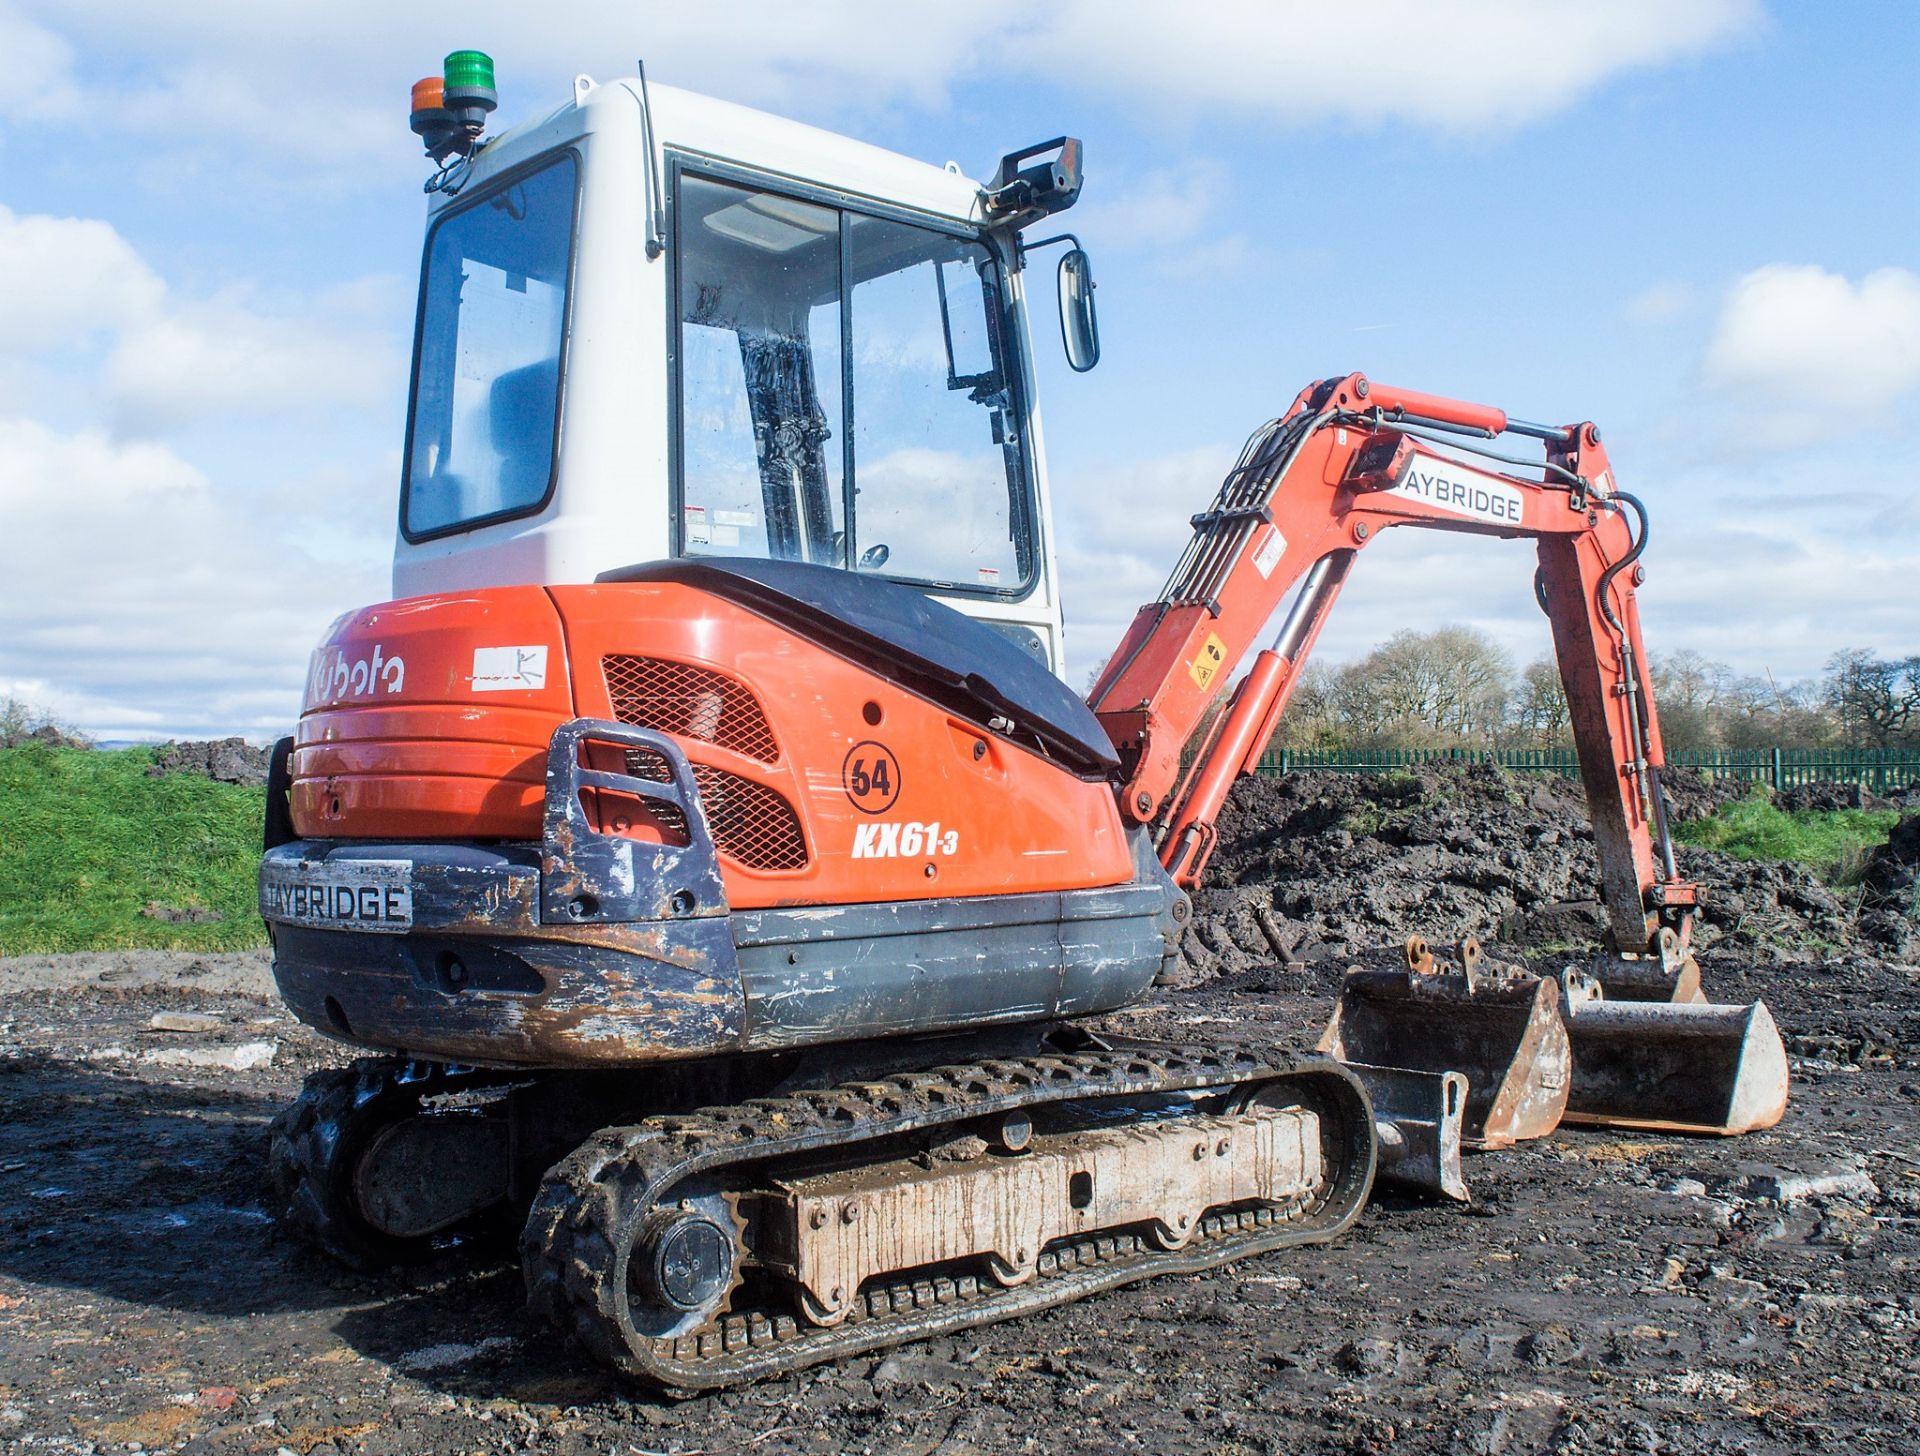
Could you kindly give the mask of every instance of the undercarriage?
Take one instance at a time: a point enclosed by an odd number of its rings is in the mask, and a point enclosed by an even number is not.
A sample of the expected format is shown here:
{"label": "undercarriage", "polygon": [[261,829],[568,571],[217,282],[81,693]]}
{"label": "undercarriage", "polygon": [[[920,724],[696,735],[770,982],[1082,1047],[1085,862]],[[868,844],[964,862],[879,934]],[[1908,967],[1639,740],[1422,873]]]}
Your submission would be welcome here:
{"label": "undercarriage", "polygon": [[[1107,1043],[1065,1026],[1042,1035],[952,1038],[890,1048],[869,1067],[796,1057],[750,1059],[673,1074],[507,1073],[377,1058],[316,1075],[274,1126],[275,1176],[297,1228],[339,1258],[365,1269],[423,1255],[451,1240],[501,1241],[524,1216],[520,1251],[531,1307],[611,1367],[662,1390],[692,1393],[1031,1312],[1162,1273],[1194,1272],[1286,1246],[1330,1240],[1349,1225],[1368,1197],[1375,1162],[1371,1108],[1354,1077],[1332,1061],[1271,1065],[1251,1055]],[[738,1101],[692,1109],[726,1087]]]}

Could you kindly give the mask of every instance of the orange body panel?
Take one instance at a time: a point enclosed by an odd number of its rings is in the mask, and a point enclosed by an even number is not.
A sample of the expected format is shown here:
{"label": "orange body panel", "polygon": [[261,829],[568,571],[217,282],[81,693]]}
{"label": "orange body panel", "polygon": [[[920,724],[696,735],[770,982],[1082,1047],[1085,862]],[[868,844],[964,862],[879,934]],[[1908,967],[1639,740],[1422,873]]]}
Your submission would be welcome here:
{"label": "orange body panel", "polygon": [[[527,839],[539,837],[546,745],[554,726],[574,716],[559,619],[544,588],[522,586],[408,599],[358,610],[338,620],[312,656],[303,711],[295,733],[291,803],[294,826],[304,837],[380,839]],[[540,649],[539,689],[474,686],[476,649]]]}
{"label": "orange body panel", "polygon": [[[1129,883],[1135,874],[1111,786],[1080,777],[731,602],[674,582],[503,588],[395,602],[342,617],[315,654],[292,766],[294,827],[305,837],[410,840],[539,839],[548,738],[574,716],[627,722],[669,734],[692,762],[732,908],[847,904],[1088,888]],[[603,831],[657,839],[678,834],[629,800],[590,805]],[[622,769],[617,751],[595,766]]]}

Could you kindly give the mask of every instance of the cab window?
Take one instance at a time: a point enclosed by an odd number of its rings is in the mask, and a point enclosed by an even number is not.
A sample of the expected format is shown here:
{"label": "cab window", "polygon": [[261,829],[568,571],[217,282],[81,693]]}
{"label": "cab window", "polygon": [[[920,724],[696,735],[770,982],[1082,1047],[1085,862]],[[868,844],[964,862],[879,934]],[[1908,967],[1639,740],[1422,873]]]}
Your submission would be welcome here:
{"label": "cab window", "polygon": [[484,194],[437,222],[430,235],[424,269],[402,520],[408,536],[421,537],[538,509],[550,494],[557,435],[562,351],[565,334],[577,164],[564,153],[550,165]]}
{"label": "cab window", "polygon": [[740,555],[802,560],[932,585],[1006,591],[1021,588],[1031,576],[1035,547],[1016,421],[1018,416],[1000,324],[1004,307],[998,260],[976,239],[767,190],[682,173],[676,197],[681,547],[686,555]]}

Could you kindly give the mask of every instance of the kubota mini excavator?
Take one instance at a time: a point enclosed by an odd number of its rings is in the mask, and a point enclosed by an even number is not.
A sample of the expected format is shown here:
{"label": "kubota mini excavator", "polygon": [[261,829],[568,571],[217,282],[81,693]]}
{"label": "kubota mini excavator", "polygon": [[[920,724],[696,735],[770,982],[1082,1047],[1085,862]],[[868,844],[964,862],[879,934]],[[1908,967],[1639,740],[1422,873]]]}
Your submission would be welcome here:
{"label": "kubota mini excavator", "polygon": [[[347,1262],[378,1266],[499,1225],[517,1226],[531,1305],[613,1367],[670,1391],[705,1389],[1038,1309],[1164,1271],[1193,1271],[1342,1232],[1381,1171],[1461,1195],[1458,1147],[1542,1134],[1565,1117],[1726,1133],[1768,1123],[1785,1104],[1785,1061],[1763,1007],[1704,1007],[1687,945],[1696,894],[1674,868],[1635,601],[1646,516],[1616,481],[1593,425],[1541,426],[1347,374],[1312,384],[1253,439],[1084,702],[1060,683],[1060,617],[1027,327],[1027,258],[1063,240],[1061,323],[1076,369],[1098,358],[1090,266],[1075,240],[1025,235],[1078,197],[1081,148],[1068,138],[1009,155],[988,184],[734,106],[632,82],[577,81],[568,105],[490,141],[492,62],[464,51],[414,90],[413,126],[434,159],[391,601],[340,617],[315,652],[297,733],[276,751],[260,889],[282,995],[305,1023],[381,1055],[315,1076],[274,1126],[275,1179],[294,1225]],[[1534,540],[1598,843],[1618,960],[1594,983],[1482,974],[1468,945],[1454,974],[1414,947],[1405,973],[1355,973],[1318,1059],[1114,1041],[1081,1023],[1141,999],[1175,956],[1228,785],[1255,763],[1355,555],[1395,524]],[[1288,594],[1284,623],[1184,771],[1181,751]]]}

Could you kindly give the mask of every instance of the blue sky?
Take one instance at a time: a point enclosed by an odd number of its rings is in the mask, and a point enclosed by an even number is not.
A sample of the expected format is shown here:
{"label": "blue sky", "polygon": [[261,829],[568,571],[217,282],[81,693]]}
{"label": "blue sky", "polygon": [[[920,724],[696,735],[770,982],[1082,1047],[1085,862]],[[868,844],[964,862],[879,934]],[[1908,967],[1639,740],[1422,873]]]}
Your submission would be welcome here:
{"label": "blue sky", "polygon": [[[896,4],[468,5],[453,9],[214,0],[174,6],[0,0],[0,685],[108,737],[281,732],[295,715],[307,651],[337,611],[385,596],[424,168],[405,126],[405,88],[457,45],[496,55],[505,124],[555,105],[575,71],[617,76],[644,52],[651,75],[984,175],[1003,150],[1067,130],[1087,141],[1088,185],[1071,223],[1095,255],[1106,359],[1092,376],[1069,375],[1049,331],[1038,351],[1076,683],[1107,651],[1134,604],[1150,597],[1243,436],[1314,377],[1346,371],[1497,404],[1524,418],[1599,421],[1622,480],[1653,509],[1654,540],[1642,605],[1655,652],[1686,647],[1781,681],[1812,675],[1838,647],[1920,652],[1920,496],[1911,487],[1920,403],[1920,5],[1739,0],[1378,0],[1372,6],[977,2],[913,13]],[[1474,623],[1524,661],[1548,648],[1524,546],[1397,533],[1366,553],[1320,652],[1349,659],[1401,626]]]}

